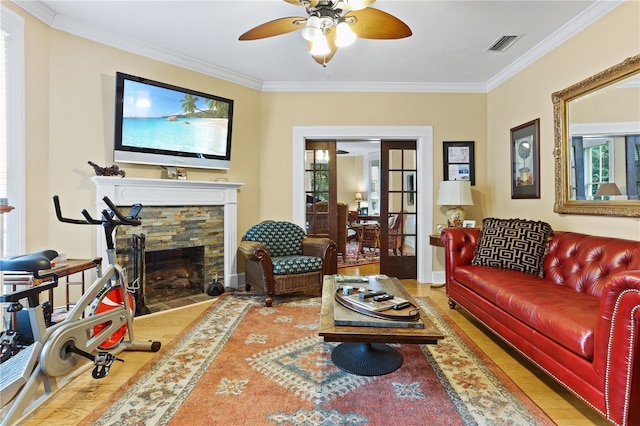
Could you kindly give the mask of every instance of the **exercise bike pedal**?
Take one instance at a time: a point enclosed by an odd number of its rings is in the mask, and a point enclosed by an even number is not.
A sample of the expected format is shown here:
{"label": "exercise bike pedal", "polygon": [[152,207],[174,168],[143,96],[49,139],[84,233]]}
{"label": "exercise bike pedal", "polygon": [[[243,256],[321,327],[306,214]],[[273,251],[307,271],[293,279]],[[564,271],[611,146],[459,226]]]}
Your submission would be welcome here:
{"label": "exercise bike pedal", "polygon": [[20,390],[27,382],[36,365],[42,346],[40,342],[36,342],[20,351],[6,362],[0,364],[0,393],[2,397],[2,406],[10,402]]}
{"label": "exercise bike pedal", "polygon": [[95,366],[92,372],[92,377],[95,379],[100,379],[105,377],[109,374],[111,366],[114,361],[124,362],[124,360],[119,358],[108,352],[99,352],[95,357],[94,362]]}

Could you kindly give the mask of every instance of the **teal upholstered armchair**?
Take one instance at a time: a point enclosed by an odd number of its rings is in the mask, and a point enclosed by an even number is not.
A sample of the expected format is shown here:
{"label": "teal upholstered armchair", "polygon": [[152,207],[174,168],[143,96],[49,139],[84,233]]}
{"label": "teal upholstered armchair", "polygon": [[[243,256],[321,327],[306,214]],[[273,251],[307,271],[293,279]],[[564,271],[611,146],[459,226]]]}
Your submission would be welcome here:
{"label": "teal upholstered armchair", "polygon": [[313,290],[320,291],[322,287],[323,275],[336,273],[337,263],[337,248],[335,242],[327,238],[307,237],[304,230],[296,224],[280,221],[264,221],[250,228],[243,237],[238,249],[245,260],[245,282],[247,292],[254,286],[263,286],[265,293],[265,306],[272,306],[274,295],[290,293],[306,290]]}

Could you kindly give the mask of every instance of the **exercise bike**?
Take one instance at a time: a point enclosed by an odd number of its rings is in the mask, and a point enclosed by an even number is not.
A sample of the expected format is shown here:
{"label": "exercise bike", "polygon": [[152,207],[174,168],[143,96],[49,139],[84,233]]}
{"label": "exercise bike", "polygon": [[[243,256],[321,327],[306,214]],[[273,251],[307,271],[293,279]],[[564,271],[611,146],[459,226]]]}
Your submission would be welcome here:
{"label": "exercise bike", "polygon": [[[133,320],[135,313],[134,293],[138,283],[131,285],[127,282],[126,272],[117,263],[113,236],[117,227],[121,225],[138,226],[140,222],[138,215],[142,206],[138,204],[133,206],[126,216],[105,196],[103,200],[109,208],[102,211],[102,219],[94,219],[85,208],[82,212],[84,219],[66,219],[62,214],[58,197],[54,196],[56,215],[61,222],[74,224],[103,226],[107,245],[108,266],[102,271],[98,268],[98,277],[87,289],[64,319],[50,327],[46,326],[42,307],[39,303],[39,293],[56,287],[59,281],[54,271],[40,276],[40,271],[51,269],[51,261],[58,255],[53,249],[6,259],[0,259],[0,271],[15,271],[32,273],[35,278],[52,280],[44,284],[0,296],[0,302],[9,303],[14,312],[21,309],[20,301],[27,298],[27,311],[34,343],[18,351],[0,365],[0,394],[3,406],[15,397],[15,401],[2,420],[2,425],[15,423],[46,401],[54,392],[73,378],[83,358],[93,362],[92,376],[96,379],[106,378],[114,361],[123,361],[116,356],[123,350],[158,351],[161,345],[159,341],[135,342],[133,334]],[[37,396],[42,385],[45,393]]]}

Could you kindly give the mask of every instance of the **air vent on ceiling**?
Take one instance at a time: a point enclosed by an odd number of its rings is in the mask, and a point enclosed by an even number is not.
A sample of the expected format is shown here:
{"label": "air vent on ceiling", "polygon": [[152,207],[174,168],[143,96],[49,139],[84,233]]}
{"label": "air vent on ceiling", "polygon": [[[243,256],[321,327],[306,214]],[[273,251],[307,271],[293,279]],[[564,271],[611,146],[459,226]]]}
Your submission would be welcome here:
{"label": "air vent on ceiling", "polygon": [[485,51],[499,52],[503,52],[509,48],[518,39],[523,35],[502,35],[488,47]]}

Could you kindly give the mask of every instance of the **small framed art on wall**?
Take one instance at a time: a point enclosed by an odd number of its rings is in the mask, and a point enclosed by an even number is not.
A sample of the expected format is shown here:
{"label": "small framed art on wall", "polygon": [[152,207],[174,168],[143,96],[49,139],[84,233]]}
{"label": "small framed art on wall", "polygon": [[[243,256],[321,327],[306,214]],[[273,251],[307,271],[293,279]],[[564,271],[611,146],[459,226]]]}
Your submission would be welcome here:
{"label": "small framed art on wall", "polygon": [[511,129],[511,199],[518,199],[531,198],[540,199],[540,182],[539,123],[539,119],[536,119]]}
{"label": "small framed art on wall", "polygon": [[474,143],[473,141],[466,141],[464,142],[443,142],[443,178],[445,181],[454,180],[465,180],[470,181],[471,185],[475,185]]}

